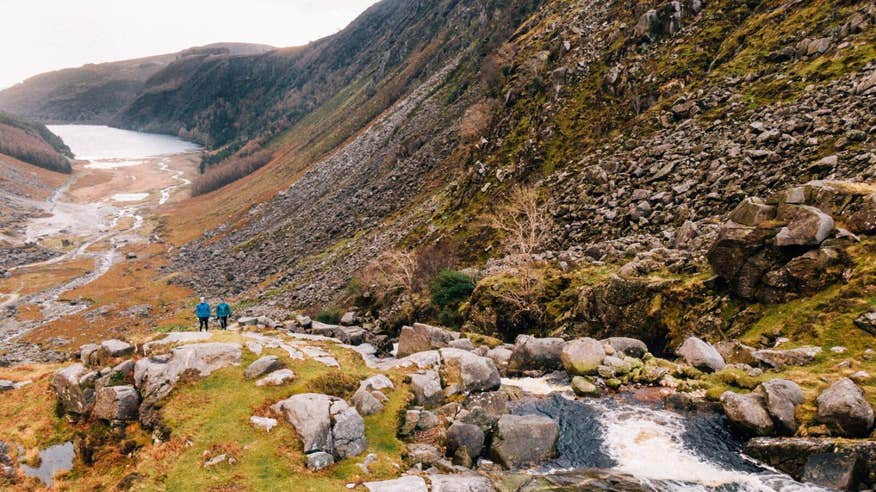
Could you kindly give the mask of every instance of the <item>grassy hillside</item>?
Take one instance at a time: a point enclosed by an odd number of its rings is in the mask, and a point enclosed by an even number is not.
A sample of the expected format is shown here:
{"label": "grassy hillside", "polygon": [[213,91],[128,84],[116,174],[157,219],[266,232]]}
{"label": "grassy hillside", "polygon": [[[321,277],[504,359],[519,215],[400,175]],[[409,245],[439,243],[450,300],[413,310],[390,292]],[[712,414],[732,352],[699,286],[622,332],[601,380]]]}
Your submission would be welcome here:
{"label": "grassy hillside", "polygon": [[61,139],[42,124],[32,122],[10,114],[0,112],[0,152],[25,162],[54,171],[70,174],[72,170],[68,159],[73,157],[70,150]]}

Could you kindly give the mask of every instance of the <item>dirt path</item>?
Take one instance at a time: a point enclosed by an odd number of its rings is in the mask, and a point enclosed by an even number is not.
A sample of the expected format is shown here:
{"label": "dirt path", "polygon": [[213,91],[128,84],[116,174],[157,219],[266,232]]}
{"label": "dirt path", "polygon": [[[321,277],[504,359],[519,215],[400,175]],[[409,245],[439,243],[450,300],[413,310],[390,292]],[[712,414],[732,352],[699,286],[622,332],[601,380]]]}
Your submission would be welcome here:
{"label": "dirt path", "polygon": [[[21,295],[20,290],[0,293],[0,350],[16,339],[45,323],[83,311],[89,307],[88,303],[64,300],[63,295],[72,290],[85,286],[106,274],[125,255],[120,251],[125,245],[150,241],[150,220],[157,208],[170,201],[182,198],[197,168],[197,154],[182,154],[171,156],[144,159],[137,164],[113,167],[112,163],[99,165],[82,162],[75,164],[73,176],[41,205],[46,215],[32,220],[28,225],[25,239],[53,249],[62,249],[64,253],[48,260],[10,268],[7,274],[14,279],[17,275],[38,274],[52,266],[88,259],[94,262],[94,269],[73,278],[59,279],[48,288],[28,295]],[[37,320],[19,321],[14,319],[17,308],[24,305],[37,305],[42,315]]]}

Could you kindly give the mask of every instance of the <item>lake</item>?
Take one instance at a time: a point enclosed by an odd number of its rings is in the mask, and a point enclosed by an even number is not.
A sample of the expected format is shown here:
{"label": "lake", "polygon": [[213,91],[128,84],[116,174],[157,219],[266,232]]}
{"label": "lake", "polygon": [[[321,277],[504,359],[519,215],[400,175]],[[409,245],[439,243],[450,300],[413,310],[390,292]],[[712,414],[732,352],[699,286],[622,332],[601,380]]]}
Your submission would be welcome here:
{"label": "lake", "polygon": [[[97,125],[49,125],[49,129],[64,140],[78,159],[90,161],[102,161],[114,159],[138,159],[196,151],[201,150],[200,145],[173,136],[132,131]],[[129,161],[129,165],[137,164],[137,161]],[[123,167],[124,164],[111,167]]]}

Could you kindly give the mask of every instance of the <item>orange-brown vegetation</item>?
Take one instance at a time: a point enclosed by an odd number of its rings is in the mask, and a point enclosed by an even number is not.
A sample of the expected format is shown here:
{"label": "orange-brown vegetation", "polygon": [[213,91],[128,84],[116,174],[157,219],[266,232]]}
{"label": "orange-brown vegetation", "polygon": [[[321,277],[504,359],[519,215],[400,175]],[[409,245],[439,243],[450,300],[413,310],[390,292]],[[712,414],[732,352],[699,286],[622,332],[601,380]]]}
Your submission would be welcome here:
{"label": "orange-brown vegetation", "polygon": [[240,153],[211,168],[193,182],[191,192],[194,197],[219,189],[252,173],[267,164],[272,158],[272,152],[268,150],[253,151],[250,153]]}
{"label": "orange-brown vegetation", "polygon": [[8,278],[0,280],[0,292],[7,293],[17,293],[24,296],[36,293],[62,284],[87,273],[94,268],[94,260],[86,259],[77,260],[35,267],[18,271]]}
{"label": "orange-brown vegetation", "polygon": [[22,129],[6,125],[0,124],[0,153],[4,153],[26,162],[51,170],[64,173],[71,173],[71,167],[68,159],[58,152],[39,137]]}

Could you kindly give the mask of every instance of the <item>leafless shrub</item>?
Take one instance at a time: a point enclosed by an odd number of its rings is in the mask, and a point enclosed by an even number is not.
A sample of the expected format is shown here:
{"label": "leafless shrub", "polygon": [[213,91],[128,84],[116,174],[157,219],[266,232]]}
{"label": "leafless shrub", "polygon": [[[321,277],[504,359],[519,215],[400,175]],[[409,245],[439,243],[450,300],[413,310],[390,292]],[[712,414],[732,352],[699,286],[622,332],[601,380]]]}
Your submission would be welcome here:
{"label": "leafless shrub", "polygon": [[487,218],[489,226],[501,233],[506,242],[506,249],[508,253],[516,253],[526,256],[530,256],[548,240],[553,227],[553,217],[547,209],[539,204],[538,192],[535,187],[517,186],[512,189],[507,200],[498,206],[494,213]]}

